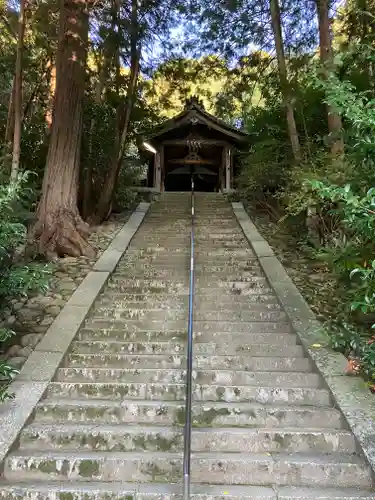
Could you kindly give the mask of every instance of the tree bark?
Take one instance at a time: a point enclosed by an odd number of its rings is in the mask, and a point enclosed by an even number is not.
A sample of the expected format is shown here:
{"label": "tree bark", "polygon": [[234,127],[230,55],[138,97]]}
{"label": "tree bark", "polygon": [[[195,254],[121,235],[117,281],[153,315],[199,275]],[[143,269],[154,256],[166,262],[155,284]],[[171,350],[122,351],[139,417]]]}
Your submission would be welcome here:
{"label": "tree bark", "polygon": [[270,0],[270,6],[272,26],[274,37],[278,64],[278,68],[281,87],[286,114],[289,137],[292,148],[294,160],[297,163],[301,161],[301,152],[298,133],[295,120],[293,103],[287,74],[281,24],[280,8],[278,0]]}
{"label": "tree bark", "polygon": [[77,205],[83,106],[85,78],[85,66],[88,36],[88,16],[85,2],[81,0],[60,0],[60,15],[59,38],[56,62],[56,89],[51,134],[42,190],[42,196],[38,206],[36,221],[29,234],[30,240],[37,245],[38,251],[50,258],[67,255],[92,257],[96,254],[87,241],[89,227],[81,218]]}
{"label": "tree bark", "polygon": [[106,178],[95,212],[90,219],[91,224],[96,224],[104,220],[110,211],[112,202],[126,147],[131,115],[133,108],[137,87],[140,68],[140,51],[138,47],[139,30],[138,21],[138,11],[137,0],[132,0],[131,38],[131,60],[130,77],[128,85],[124,112],[119,108],[117,109],[118,123],[118,128],[115,140],[114,152],[109,173]]}
{"label": "tree bark", "polygon": [[5,142],[8,144],[12,142],[14,133],[14,105],[15,83],[15,76],[13,79],[12,85],[12,89],[9,101],[6,129],[5,136]]}
{"label": "tree bark", "polygon": [[12,86],[9,102],[7,117],[6,127],[3,147],[1,153],[1,158],[3,162],[4,168],[4,172],[8,170],[8,162],[10,164],[10,159],[12,151],[12,146],[14,131],[14,103],[15,81],[15,77],[13,77]]}
{"label": "tree bark", "polygon": [[[320,57],[325,76],[333,69],[333,60],[331,34],[329,15],[329,7],[328,0],[316,0],[319,27],[320,47]],[[342,127],[342,121],[340,115],[329,105],[327,106],[328,120],[328,128],[330,139],[330,149],[333,156],[341,156],[344,151],[344,142],[341,135]]]}
{"label": "tree bark", "polygon": [[12,159],[10,179],[12,183],[17,179],[19,171],[21,143],[22,123],[23,114],[22,105],[22,63],[24,43],[25,23],[26,0],[20,0],[20,8],[18,26],[17,54],[16,59],[16,67],[14,81],[14,120],[13,143]]}
{"label": "tree bark", "polygon": [[53,108],[56,89],[56,67],[54,63],[50,61],[48,69],[49,70],[48,77],[49,85],[49,89],[47,105],[47,109],[45,115],[45,119],[48,129],[51,130],[53,118]]}

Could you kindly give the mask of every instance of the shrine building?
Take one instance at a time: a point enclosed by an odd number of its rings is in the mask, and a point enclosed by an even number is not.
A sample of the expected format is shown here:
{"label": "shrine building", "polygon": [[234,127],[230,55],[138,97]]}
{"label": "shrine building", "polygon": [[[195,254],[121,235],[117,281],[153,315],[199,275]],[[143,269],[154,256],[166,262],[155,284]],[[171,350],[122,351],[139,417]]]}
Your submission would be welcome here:
{"label": "shrine building", "polygon": [[248,135],[206,112],[201,101],[194,97],[187,101],[183,112],[159,126],[151,135],[143,138],[142,145],[143,152],[146,156],[148,165],[147,186],[155,191],[189,191],[191,187],[191,178],[193,174],[196,191],[217,192],[227,192],[233,190],[233,181],[238,168],[240,151],[248,144]]}

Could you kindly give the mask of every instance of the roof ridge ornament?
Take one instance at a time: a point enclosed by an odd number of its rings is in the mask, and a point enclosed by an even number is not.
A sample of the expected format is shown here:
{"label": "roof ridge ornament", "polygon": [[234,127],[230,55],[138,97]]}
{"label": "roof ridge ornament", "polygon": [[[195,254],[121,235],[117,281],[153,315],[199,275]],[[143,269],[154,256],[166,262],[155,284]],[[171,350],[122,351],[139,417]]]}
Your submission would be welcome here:
{"label": "roof ridge ornament", "polygon": [[204,103],[202,99],[200,99],[198,95],[192,95],[191,97],[185,100],[185,110],[188,110],[194,107],[199,108],[202,110],[206,110],[205,109]]}

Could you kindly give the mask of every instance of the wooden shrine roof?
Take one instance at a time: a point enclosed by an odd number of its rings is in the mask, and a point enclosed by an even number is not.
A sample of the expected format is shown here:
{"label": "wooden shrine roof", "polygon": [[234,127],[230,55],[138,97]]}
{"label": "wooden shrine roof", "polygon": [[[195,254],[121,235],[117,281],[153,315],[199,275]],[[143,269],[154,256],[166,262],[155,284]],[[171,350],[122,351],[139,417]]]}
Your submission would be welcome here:
{"label": "wooden shrine roof", "polygon": [[176,131],[183,129],[202,128],[206,128],[213,132],[219,139],[221,138],[229,143],[240,146],[248,140],[247,134],[229,125],[224,121],[205,111],[203,104],[198,98],[194,97],[188,100],[187,99],[184,111],[172,118],[166,121],[156,128],[152,134],[148,135],[147,141],[159,143],[169,139],[173,139],[176,135]]}

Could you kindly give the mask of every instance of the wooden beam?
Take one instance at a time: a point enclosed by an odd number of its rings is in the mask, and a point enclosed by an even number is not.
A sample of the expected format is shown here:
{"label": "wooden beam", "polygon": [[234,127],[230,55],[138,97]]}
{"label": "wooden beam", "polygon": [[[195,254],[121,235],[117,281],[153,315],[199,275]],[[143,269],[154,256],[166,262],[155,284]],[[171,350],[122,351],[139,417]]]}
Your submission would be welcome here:
{"label": "wooden beam", "polygon": [[[202,142],[202,147],[207,146],[220,146],[222,147],[229,146],[229,143],[225,141],[221,140],[207,139],[202,139],[202,141],[197,140],[199,141],[197,142]],[[177,139],[175,140],[167,140],[161,143],[165,146],[186,146],[192,141],[185,139]]]}
{"label": "wooden beam", "polygon": [[198,160],[192,159],[187,159],[183,158],[185,159],[175,159],[169,160],[169,163],[174,164],[201,164],[216,165],[218,164],[214,161],[212,160],[196,159]]}

